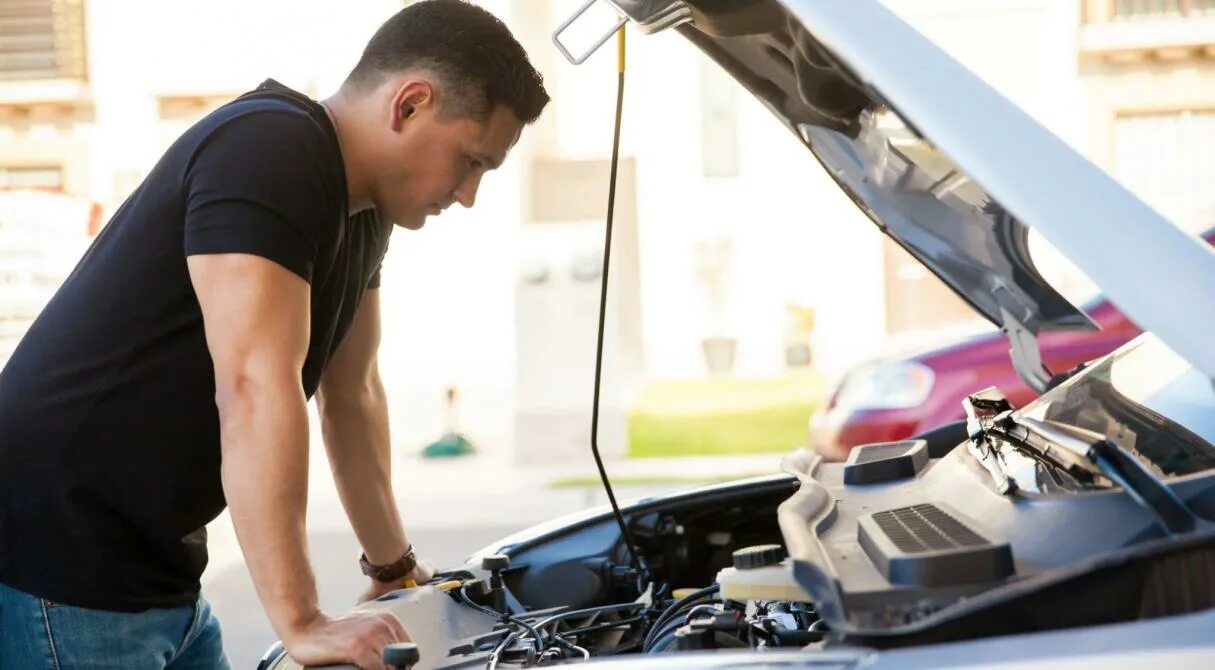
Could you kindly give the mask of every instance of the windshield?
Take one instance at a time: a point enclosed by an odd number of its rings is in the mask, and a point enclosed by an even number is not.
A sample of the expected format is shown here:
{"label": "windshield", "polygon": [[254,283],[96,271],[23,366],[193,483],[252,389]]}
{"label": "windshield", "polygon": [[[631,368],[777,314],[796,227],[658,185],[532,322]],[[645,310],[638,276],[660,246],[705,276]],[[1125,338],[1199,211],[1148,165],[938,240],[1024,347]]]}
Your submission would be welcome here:
{"label": "windshield", "polygon": [[1215,468],[1215,383],[1175,353],[1153,334],[1145,334],[1103,359],[1069,381],[1045,394],[1018,413],[1023,416],[1062,423],[1100,433],[1134,455],[1161,476],[1179,476]]}

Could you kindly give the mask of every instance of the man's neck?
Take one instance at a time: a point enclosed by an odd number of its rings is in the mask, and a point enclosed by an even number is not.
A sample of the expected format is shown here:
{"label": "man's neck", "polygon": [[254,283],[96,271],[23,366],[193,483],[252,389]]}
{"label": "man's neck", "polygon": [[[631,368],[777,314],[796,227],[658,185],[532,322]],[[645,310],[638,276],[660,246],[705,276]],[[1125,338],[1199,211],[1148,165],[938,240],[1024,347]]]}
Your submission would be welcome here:
{"label": "man's neck", "polygon": [[373,206],[365,176],[359,168],[359,159],[360,143],[356,130],[358,126],[357,119],[360,111],[340,90],[327,98],[319,101],[329,117],[337,136],[347,185],[348,209],[350,216]]}

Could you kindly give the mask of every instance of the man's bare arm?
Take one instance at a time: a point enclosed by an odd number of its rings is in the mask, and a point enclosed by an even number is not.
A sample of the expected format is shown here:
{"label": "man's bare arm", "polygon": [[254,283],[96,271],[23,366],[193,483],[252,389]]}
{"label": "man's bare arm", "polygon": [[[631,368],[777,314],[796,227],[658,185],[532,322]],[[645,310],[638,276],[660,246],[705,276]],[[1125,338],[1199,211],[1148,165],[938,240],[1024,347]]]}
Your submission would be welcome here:
{"label": "man's bare arm", "polygon": [[353,662],[362,667],[383,667],[378,655],[385,643],[407,638],[400,622],[390,615],[341,620],[329,619],[318,608],[315,580],[307,557],[305,527],[308,457],[308,420],[300,372],[308,350],[310,323],[310,286],[301,278],[267,259],[241,254],[189,256],[190,277],[202,309],[207,342],[215,369],[216,400],[221,426],[223,486],[239,540],[260,598],[272,623],[293,658],[302,663]]}
{"label": "man's bare arm", "polygon": [[351,327],[327,368],[318,395],[325,443],[339,494],[358,538],[369,561],[378,565],[390,564],[400,558],[409,545],[392,491],[391,474],[391,449],[386,398],[378,370],[377,357],[381,331],[379,290],[369,290],[364,296]]}

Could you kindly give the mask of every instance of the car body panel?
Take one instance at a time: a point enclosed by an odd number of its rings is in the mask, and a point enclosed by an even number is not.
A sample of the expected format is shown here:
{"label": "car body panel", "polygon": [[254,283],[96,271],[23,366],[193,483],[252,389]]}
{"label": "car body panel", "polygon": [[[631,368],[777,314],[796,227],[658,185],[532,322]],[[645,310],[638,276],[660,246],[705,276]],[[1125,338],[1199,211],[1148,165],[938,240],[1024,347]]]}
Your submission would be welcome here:
{"label": "car body panel", "polygon": [[[790,478],[778,477],[639,501],[614,519],[600,510],[524,532],[495,545],[513,561],[500,587],[519,603],[573,600],[568,593],[599,577],[593,597],[611,607],[645,605],[659,590],[657,574],[639,566],[648,541],[653,566],[671,565],[661,589],[713,582],[700,574],[734,565],[733,551],[764,546],[742,533],[767,523],[786,549],[789,559],[768,567],[791,573],[801,591],[813,599],[819,642],[883,647],[739,653],[643,655],[604,661],[604,668],[803,668],[1052,667],[1078,665],[1198,667],[1214,654],[1209,561],[1215,533],[1209,525],[1183,538],[1161,533],[1156,512],[1136,490],[1116,487],[1013,496],[993,483],[983,462],[993,455],[957,448],[891,480],[850,482],[844,467],[799,452],[785,459]],[[1092,326],[1091,318],[1062,299],[1035,271],[1024,244],[1027,223],[1084,270],[1118,304],[1188,362],[1182,381],[1215,376],[1215,351],[1208,345],[1215,321],[1215,255],[1168,223],[873,0],[694,0],[687,3],[700,29],[684,23],[676,29],[734,74],[808,146],[864,212],[995,324],[1032,333]],[[885,181],[880,126],[894,108],[913,132],[904,138],[928,159],[952,161],[959,169],[928,190],[948,195],[957,187],[988,193],[972,218],[928,204],[904,183]],[[903,532],[939,534],[945,545],[1012,548],[1003,573],[977,575],[954,569],[953,547],[891,550],[863,546],[862,537],[891,538]],[[1167,481],[1180,501],[1215,510],[1215,465]],[[933,580],[906,580],[883,568],[877,554],[907,554],[938,566]],[[445,667],[484,666],[483,648],[452,640],[434,656]],[[1125,435],[1174,438],[1162,416],[1139,413],[1119,425]],[[876,516],[924,512],[926,521],[867,536]],[[1190,397],[1170,383],[1164,413]],[[712,546],[718,561],[683,560],[701,546]],[[993,352],[1004,344],[994,337],[965,353]],[[1058,390],[1087,391],[1083,372]],[[522,626],[498,629],[505,649]],[[484,579],[486,572],[467,565],[459,574]],[[630,3],[666,11],[673,3]],[[728,16],[765,34],[750,34]],[[738,531],[719,541],[721,526]],[[530,631],[541,654],[543,636]],[[638,542],[624,541],[630,525]],[[454,594],[464,597],[472,579]]]}
{"label": "car body panel", "polygon": [[[925,670],[941,668],[999,670],[1075,670],[1095,668],[1126,670],[1154,667],[1176,670],[1207,670],[1215,658],[1215,641],[1209,633],[1215,626],[1215,610],[1141,622],[1103,626],[885,651],[856,648],[843,648],[814,653],[790,651],[772,651],[761,656],[744,652],[727,652],[675,655],[662,659],[662,667],[674,670],[692,669],[707,670],[849,670],[863,668],[867,670]],[[654,657],[635,657],[601,661],[591,666],[605,670],[637,670],[654,666]]]}

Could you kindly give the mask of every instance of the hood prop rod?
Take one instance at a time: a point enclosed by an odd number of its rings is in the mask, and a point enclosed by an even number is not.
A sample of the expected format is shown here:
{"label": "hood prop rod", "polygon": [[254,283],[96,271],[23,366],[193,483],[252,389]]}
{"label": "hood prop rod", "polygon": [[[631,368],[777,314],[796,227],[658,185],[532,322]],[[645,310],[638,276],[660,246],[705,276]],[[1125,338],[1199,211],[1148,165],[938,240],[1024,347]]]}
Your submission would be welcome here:
{"label": "hood prop rod", "polygon": [[601,286],[592,416],[591,439],[592,453],[616,520],[631,556],[632,565],[645,583],[649,581],[648,569],[635,543],[631,532],[620,510],[603,463],[598,444],[598,430],[600,407],[600,398],[608,285],[614,216],[625,75],[625,31],[622,25],[617,32],[618,75],[613,144],[611,159]]}

